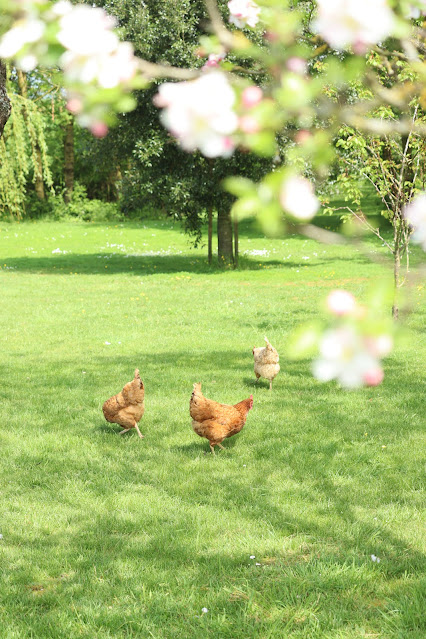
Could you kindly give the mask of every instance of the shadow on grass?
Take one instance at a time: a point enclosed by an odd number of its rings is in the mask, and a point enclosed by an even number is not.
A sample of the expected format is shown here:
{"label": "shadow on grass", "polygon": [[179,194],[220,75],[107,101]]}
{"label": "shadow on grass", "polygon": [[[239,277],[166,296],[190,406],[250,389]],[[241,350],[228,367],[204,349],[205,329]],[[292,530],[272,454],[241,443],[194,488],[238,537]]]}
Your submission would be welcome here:
{"label": "shadow on grass", "polygon": [[[162,400],[158,415],[141,422],[160,424],[163,432],[155,431],[141,445],[136,433],[120,437],[114,427],[97,420],[95,428],[78,431],[91,447],[100,449],[98,457],[73,454],[72,448],[59,450],[45,446],[20,455],[13,466],[23,472],[22,490],[31,490],[31,507],[55,510],[55,500],[76,509],[75,496],[65,493],[69,481],[95,500],[96,511],[90,514],[77,508],[65,538],[59,533],[33,535],[30,530],[16,530],[10,541],[33,556],[36,549],[54,557],[61,548],[61,562],[77,571],[69,580],[73,600],[79,599],[83,582],[89,597],[109,599],[111,586],[138,592],[140,583],[158,595],[160,582],[171,583],[178,574],[189,572],[192,584],[209,584],[216,607],[233,606],[220,600],[224,581],[232,588],[241,580],[248,588],[282,598],[273,592],[277,582],[284,593],[288,583],[350,601],[354,587],[363,588],[367,602],[374,587],[370,573],[376,567],[386,581],[387,595],[395,604],[404,601],[398,580],[424,569],[425,556],[396,534],[382,514],[373,522],[375,489],[382,489],[379,507],[388,508],[407,499],[400,477],[413,476],[413,468],[400,468],[397,459],[382,457],[361,445],[365,415],[373,422],[377,438],[408,437],[415,431],[407,418],[407,402],[422,397],[423,383],[417,374],[405,375],[405,402],[394,401],[400,391],[400,371],[395,362],[389,362],[383,387],[354,392],[360,407],[360,423],[348,423],[347,395],[337,389],[331,396],[307,376],[308,362],[282,362],[282,368],[271,393],[246,375],[246,365],[252,366],[252,359],[237,350],[210,352],[208,363],[197,353],[167,352],[148,359],[141,368],[151,402]],[[111,392],[118,392],[133,368],[125,357],[96,358],[93,373],[89,372],[86,406],[72,406],[73,395],[63,392],[76,386],[73,362],[56,362],[56,377],[46,387],[42,370],[21,388],[21,404],[30,403],[33,414],[55,402],[55,411],[83,413],[98,407]],[[224,394],[239,402],[241,386],[256,388],[255,409],[242,433],[224,442],[228,450],[205,456],[209,443],[195,435],[189,444],[167,444],[166,437],[172,429],[185,437],[190,428],[188,405],[193,380],[208,378],[206,396],[225,402]],[[247,560],[228,546],[221,554],[211,549],[220,545],[220,538],[227,539],[230,512],[236,517],[233,525],[243,539],[246,529],[269,532],[282,543],[280,552],[273,545],[264,552],[274,559],[271,565],[263,565],[264,579],[247,569]],[[19,585],[37,583],[42,567],[25,565],[14,576]],[[285,541],[295,535],[307,540],[307,559],[287,552]],[[172,360],[176,379],[166,397],[156,379]],[[3,401],[16,401],[16,385],[10,384],[10,370],[1,370]],[[211,364],[217,370],[229,370],[227,389],[212,382]],[[275,493],[271,481],[278,474],[291,480],[288,492]],[[250,475],[235,469],[235,458],[249,459]],[[206,512],[218,514],[208,532],[200,527]],[[285,414],[281,431],[269,426],[271,415]],[[362,567],[355,582],[345,576],[352,566]],[[120,508],[120,495],[135,495],[132,504]],[[327,570],[331,564],[338,575],[332,585]],[[373,553],[381,557],[380,567],[373,566],[370,557]],[[44,429],[52,431],[54,421],[50,414]],[[70,405],[58,406],[59,398],[68,396]],[[25,362],[16,374],[26,380]],[[243,371],[237,390],[233,387],[239,370]],[[46,506],[44,489],[54,501]],[[391,406],[392,421],[382,407]],[[319,604],[319,612],[328,606],[327,600]],[[124,438],[132,437],[128,446],[123,446]],[[202,468],[192,464],[201,457]],[[94,432],[111,436],[94,438]],[[123,618],[133,618],[127,609]],[[245,442],[250,434],[251,449]],[[170,611],[158,614],[166,618]],[[164,416],[170,419],[164,427]]]}
{"label": "shadow on grass", "polygon": [[[104,254],[83,254],[71,253],[67,255],[43,258],[37,257],[13,257],[7,259],[7,267],[22,272],[38,273],[60,275],[77,273],[82,274],[113,275],[122,273],[139,276],[157,274],[163,274],[183,272],[201,274],[221,274],[225,271],[216,264],[209,265],[205,257],[170,255],[152,257],[134,255],[127,257],[117,254],[112,254],[107,260]],[[360,255],[349,255],[345,257],[324,257],[311,263],[266,258],[261,261],[240,255],[238,271],[263,271],[264,267],[286,269],[303,267],[307,269],[346,261],[354,264],[369,263],[368,259]]]}

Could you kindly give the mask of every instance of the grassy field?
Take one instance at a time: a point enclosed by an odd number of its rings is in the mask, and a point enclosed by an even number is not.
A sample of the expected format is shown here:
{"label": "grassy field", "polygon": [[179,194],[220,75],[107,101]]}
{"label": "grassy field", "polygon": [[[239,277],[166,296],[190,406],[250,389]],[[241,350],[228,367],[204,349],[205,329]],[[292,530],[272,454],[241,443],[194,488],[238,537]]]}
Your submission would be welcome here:
{"label": "grassy field", "polygon": [[[264,335],[283,353],[290,330],[301,321],[321,315],[320,301],[331,288],[344,287],[363,299],[371,283],[386,275],[386,271],[352,248],[319,245],[303,238],[266,239],[249,226],[241,226],[241,270],[222,272],[206,265],[205,249],[192,250],[176,225],[160,220],[138,224],[0,223],[1,359],[0,639],[88,638],[276,639],[425,639],[425,476],[424,471],[425,295],[421,284],[411,292],[414,312],[408,320],[406,335],[386,363],[384,384],[376,388],[343,393],[334,383],[320,384],[309,375],[309,362],[281,361],[282,369],[270,394],[266,380],[255,386],[251,348],[262,344]],[[193,382],[202,381],[205,395],[230,404],[254,394],[254,408],[242,433],[225,442],[227,450],[205,455],[209,444],[192,433],[188,409]],[[138,366],[146,385],[146,411],[140,425],[146,439],[140,441],[135,432],[118,437],[119,428],[104,422],[101,404],[130,380]]]}

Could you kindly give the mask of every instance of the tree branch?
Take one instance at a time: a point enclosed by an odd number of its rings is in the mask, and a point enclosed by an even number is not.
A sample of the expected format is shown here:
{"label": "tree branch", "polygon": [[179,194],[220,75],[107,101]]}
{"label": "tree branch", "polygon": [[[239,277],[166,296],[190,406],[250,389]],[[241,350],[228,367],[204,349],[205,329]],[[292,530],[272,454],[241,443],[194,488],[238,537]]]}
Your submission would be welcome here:
{"label": "tree branch", "polygon": [[0,59],[0,139],[7,121],[10,116],[11,112],[11,103],[6,91],[6,67],[4,63]]}
{"label": "tree branch", "polygon": [[149,80],[160,78],[169,78],[179,80],[189,80],[197,78],[201,73],[201,69],[189,69],[153,63],[147,61],[142,59],[138,59],[138,67],[144,77]]}

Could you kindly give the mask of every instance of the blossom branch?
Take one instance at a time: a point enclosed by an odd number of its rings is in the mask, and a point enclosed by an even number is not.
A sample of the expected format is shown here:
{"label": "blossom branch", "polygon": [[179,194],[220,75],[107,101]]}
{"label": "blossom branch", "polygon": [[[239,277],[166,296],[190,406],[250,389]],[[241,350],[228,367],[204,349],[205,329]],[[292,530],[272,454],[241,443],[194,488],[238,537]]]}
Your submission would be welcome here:
{"label": "blossom branch", "polygon": [[206,8],[208,12],[213,32],[216,34],[221,44],[228,50],[232,48],[235,44],[235,38],[232,32],[226,28],[219,11],[218,6],[215,0],[205,0]]}

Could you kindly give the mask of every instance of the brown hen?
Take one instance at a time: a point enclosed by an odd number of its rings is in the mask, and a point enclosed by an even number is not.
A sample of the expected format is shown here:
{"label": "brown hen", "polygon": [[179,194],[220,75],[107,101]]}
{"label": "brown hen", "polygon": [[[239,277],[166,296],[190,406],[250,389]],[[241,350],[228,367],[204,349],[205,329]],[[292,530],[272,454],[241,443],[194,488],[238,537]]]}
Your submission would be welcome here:
{"label": "brown hen", "polygon": [[144,402],[144,384],[140,377],[138,368],[134,374],[134,379],[125,385],[121,392],[104,402],[102,409],[105,418],[108,422],[118,424],[124,428],[119,434],[123,434],[135,427],[140,438],[144,438],[138,427],[138,423],[142,417],[145,409]]}
{"label": "brown hen", "polygon": [[216,445],[223,449],[221,442],[225,439],[241,431],[246,421],[247,415],[253,404],[253,395],[235,405],[230,405],[222,404],[204,397],[201,391],[201,383],[196,383],[193,387],[193,391],[190,402],[190,415],[192,419],[192,426],[195,432],[201,437],[206,438],[209,442],[210,448],[213,454]]}

